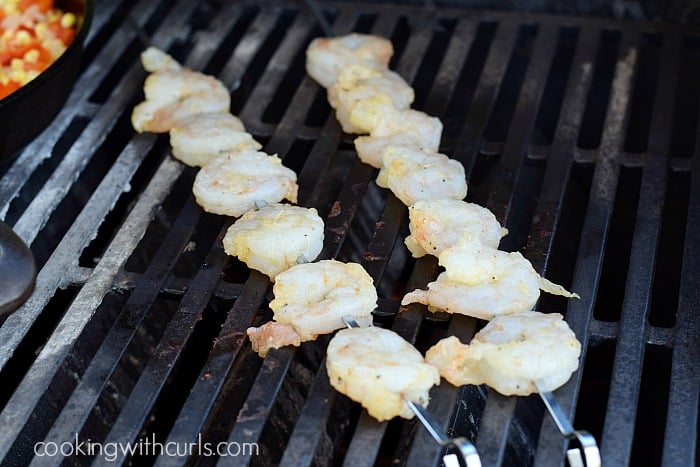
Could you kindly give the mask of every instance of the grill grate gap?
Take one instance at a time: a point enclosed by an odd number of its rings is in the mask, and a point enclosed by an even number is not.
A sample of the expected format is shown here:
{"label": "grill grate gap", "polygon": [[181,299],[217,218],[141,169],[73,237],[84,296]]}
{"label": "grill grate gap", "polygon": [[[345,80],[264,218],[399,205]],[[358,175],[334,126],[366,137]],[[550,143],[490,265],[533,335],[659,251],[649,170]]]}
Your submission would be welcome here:
{"label": "grill grate gap", "polygon": [[166,1],[162,1],[160,3],[146,23],[144,23],[143,29],[145,33],[149,36],[153,35],[157,31],[163,20],[168,14],[174,6],[174,2]]}
{"label": "grill grate gap", "polygon": [[557,43],[548,77],[544,87],[544,91],[535,124],[530,136],[530,144],[537,145],[548,145],[552,143],[561,111],[567,84],[571,73],[571,67],[580,32],[579,28],[571,27],[564,27],[559,30]]}
{"label": "grill grate gap", "polygon": [[615,344],[614,340],[599,341],[591,340],[586,351],[585,361],[582,370],[583,375],[581,385],[580,395],[577,403],[574,421],[574,426],[585,427],[597,440],[601,440],[608,400],[615,350]]}
{"label": "grill grate gap", "polygon": [[56,143],[49,157],[40,163],[42,164],[33,172],[31,176],[24,184],[18,196],[10,204],[5,218],[5,222],[12,226],[21,216],[21,215],[50,177],[72,145],[79,137],[90,121],[87,118],[75,117],[68,126],[63,134]]}
{"label": "grill grate gap", "polygon": [[[218,334],[227,312],[233,306],[231,301],[215,300],[203,310],[202,319],[198,321],[193,330],[182,353],[159,395],[152,412],[140,435],[140,439],[154,439],[158,442],[164,443],[192,387],[196,381],[212,347],[214,339]],[[155,458],[143,456],[131,459],[131,463],[148,463]],[[256,374],[253,369],[251,375]]]}
{"label": "grill grate gap", "polygon": [[405,16],[401,16],[396,23],[395,28],[390,38],[394,48],[394,54],[389,63],[389,69],[396,70],[401,57],[405,49],[411,34],[411,28],[407,19]]}
{"label": "grill grate gap", "polygon": [[130,115],[122,114],[104,141],[94,152],[87,165],[53,213],[46,225],[39,233],[34,243],[42,246],[41,250],[37,247],[33,250],[37,266],[43,265],[70,227],[105,175],[110,169],[128,140],[125,136],[132,134]]}
{"label": "grill grate gap", "polygon": [[191,195],[191,190],[196,172],[194,168],[186,168],[173,186],[169,194],[155,214],[143,237],[126,262],[124,268],[128,272],[144,273],[158,249],[162,244],[162,240],[172,225],[185,202]]}
{"label": "grill grate gap", "polygon": [[[44,392],[35,409],[34,416],[18,435],[7,457],[16,461],[16,465],[28,465],[33,453],[33,444],[43,438],[60,412],[61,408],[76,386],[85,368],[80,368],[80,374],[74,373],[76,368],[70,369],[64,364]],[[90,343],[82,339],[81,346],[74,348],[72,362],[83,358],[88,361],[101,343],[101,338],[105,332],[105,322],[110,323],[116,315],[112,310],[124,304],[129,295],[115,294],[110,294],[105,297],[95,313],[90,325],[83,330],[80,337],[98,338]],[[70,288],[64,291],[59,291],[49,303],[57,300],[56,305],[65,312],[78,292],[78,288]],[[21,355],[28,355],[33,350],[27,349]],[[76,352],[87,350],[91,355]],[[55,319],[54,325],[59,322],[60,316]],[[11,381],[4,376],[2,381]],[[34,325],[40,322],[41,318]]]}
{"label": "grill grate gap", "polygon": [[671,350],[665,347],[648,345],[645,352],[640,391],[636,419],[631,461],[629,465],[661,465],[661,460],[664,438],[659,436],[658,427],[663,426],[666,419],[668,400],[671,363]]}
{"label": "grill grate gap", "polygon": [[166,138],[158,138],[142,162],[129,183],[130,189],[121,195],[100,226],[97,235],[83,251],[79,258],[79,265],[85,267],[95,267],[108,246],[140,195],[152,178],[161,161],[163,155],[169,146]]}
{"label": "grill grate gap", "polygon": [[[569,179],[559,212],[559,216],[551,246],[547,263],[546,276],[551,281],[566,286],[572,283],[577,254],[580,245],[586,210],[588,204],[595,165],[572,162]],[[566,298],[549,294],[542,294],[537,304],[537,309],[544,312],[555,310],[567,310],[568,301]],[[537,224],[539,220],[535,218],[532,223]],[[536,254],[544,254],[547,252],[536,252]]]}
{"label": "grill grate gap", "polygon": [[595,319],[614,323],[620,319],[625,292],[632,240],[637,212],[643,169],[636,167],[632,168],[621,166],[620,171],[612,216],[608,233],[597,296],[593,315]]}
{"label": "grill grate gap", "polygon": [[599,146],[606,116],[608,101],[610,96],[612,83],[621,39],[621,31],[605,30],[601,34],[598,51],[595,62],[593,75],[579,132],[578,147],[585,149],[594,149]]}
{"label": "grill grate gap", "polygon": [[538,25],[521,25],[518,29],[512,56],[511,56],[493,108],[484,132],[483,138],[491,142],[496,141],[500,142],[505,141],[528,65],[533,45],[539,29]]}
{"label": "grill grate gap", "polygon": [[292,25],[297,13],[296,11],[287,9],[283,11],[278,15],[274,26],[269,33],[258,50],[258,52],[249,64],[245,72],[240,80],[240,86],[235,89],[231,94],[231,111],[235,116],[240,114],[248,98],[255,88],[266,68],[268,62],[284,39],[288,28]]}
{"label": "grill grate gap", "polygon": [[497,22],[480,22],[476,30],[476,34],[455,86],[453,94],[444,116],[443,121],[444,126],[443,133],[443,139],[450,141],[457,137],[461,131],[466,115],[466,109],[470,107],[472,98],[476,90],[477,84],[488,55],[489,49],[495,33]]}
{"label": "grill grate gap", "polygon": [[466,199],[469,202],[485,206],[489,198],[489,186],[488,182],[492,173],[496,169],[500,154],[494,155],[488,155],[480,151],[475,160],[468,182],[468,191]]}
{"label": "grill grate gap", "polygon": [[529,235],[541,235],[535,224],[531,232],[532,220],[538,199],[546,167],[546,160],[524,158],[518,177],[517,196],[512,199],[507,222],[509,234],[501,240],[500,249],[506,251],[514,251],[523,249],[527,244]]}
{"label": "grill grate gap", "polygon": [[670,170],[662,220],[652,294],[651,304],[648,318],[650,325],[669,328],[676,324],[676,311],[678,306],[686,228],[686,223],[691,185],[691,177],[689,172],[679,172]]}
{"label": "grill grate gap", "polygon": [[[136,38],[129,43],[113,66],[111,72],[105,74],[105,77],[88,99],[91,102],[97,104],[103,104],[107,102],[115,89],[124,76],[124,70],[128,70],[133,63],[139,60],[139,56],[145,46]],[[143,89],[139,88],[138,94],[126,108],[128,112],[143,98]],[[145,71],[140,71],[143,77],[147,76]]]}
{"label": "grill grate gap", "polygon": [[310,32],[306,39],[301,43],[295,56],[290,65],[287,69],[284,77],[277,88],[261,116],[261,121],[264,123],[274,124],[279,123],[286,112],[293,97],[302,80],[306,78],[305,60],[306,52],[308,45],[314,37],[318,36],[321,32],[319,27],[315,26]]}
{"label": "grill grate gap", "polygon": [[648,142],[652,115],[654,108],[654,99],[661,66],[661,58],[663,41],[660,34],[642,34],[639,50],[638,70],[635,74],[635,82],[632,90],[627,131],[624,143],[624,151],[639,153],[646,151]]}
{"label": "grill grate gap", "polygon": [[0,384],[0,410],[7,402],[43,347],[46,341],[78,292],[79,287],[69,287],[68,289],[58,289],[45,308],[44,312],[36,319],[23,340],[18,346],[0,373],[0,380],[4,383]]}
{"label": "grill grate gap", "polygon": [[95,59],[104,48],[106,43],[112,38],[123,25],[125,18],[129,13],[132,6],[129,2],[124,2],[113,10],[110,16],[102,25],[99,29],[92,27],[90,32],[91,36],[88,42],[84,45],[84,49],[81,56],[81,74]]}
{"label": "grill grate gap", "polygon": [[242,13],[237,21],[220,43],[218,48],[209,61],[207,65],[202,71],[202,73],[215,76],[219,74],[222,68],[230,57],[232,52],[248,30],[252,22],[259,12],[259,8],[247,6],[242,9]]}
{"label": "grill grate gap", "polygon": [[298,173],[299,173],[305,162],[315,143],[313,140],[307,140],[295,139],[288,151],[284,156],[283,165]]}
{"label": "grill grate gap", "polygon": [[[148,313],[137,330],[135,336],[129,343],[111,377],[106,383],[95,405],[90,412],[80,434],[81,440],[90,438],[94,441],[100,441],[104,439],[120,412],[138,378],[159,340],[168,322],[176,311],[178,302],[167,295],[161,295],[150,307]],[[122,308],[115,326],[129,326],[122,322],[126,308]]]}
{"label": "grill grate gap", "polygon": [[205,259],[211,247],[215,242],[218,234],[224,225],[225,220],[225,216],[203,215],[199,220],[190,240],[183,251],[178,253],[178,260],[172,270],[172,274],[181,278],[193,278],[199,269],[207,266]]}
{"label": "grill grate gap", "polygon": [[443,19],[439,21],[439,26],[434,29],[430,43],[426,51],[423,56],[423,59],[414,78],[412,85],[415,91],[415,98],[412,107],[416,109],[423,109],[441,63],[446,53],[450,38],[454,31],[457,21]]}
{"label": "grill grate gap", "polygon": [[695,152],[698,123],[698,114],[700,110],[700,87],[696,85],[700,80],[700,37],[690,36],[684,40],[681,56],[679,60],[680,68],[677,83],[670,148],[670,156],[690,159]]}

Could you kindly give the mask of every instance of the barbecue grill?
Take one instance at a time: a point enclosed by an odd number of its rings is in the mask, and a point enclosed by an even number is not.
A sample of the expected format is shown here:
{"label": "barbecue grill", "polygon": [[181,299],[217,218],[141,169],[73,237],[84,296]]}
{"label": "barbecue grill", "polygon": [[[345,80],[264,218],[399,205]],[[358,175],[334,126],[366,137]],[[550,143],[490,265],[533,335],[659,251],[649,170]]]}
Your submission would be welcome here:
{"label": "barbecue grill", "polygon": [[[170,158],[167,135],[135,134],[130,125],[131,110],[141,99],[145,72],[137,59],[147,43],[167,51],[187,66],[219,77],[232,91],[232,109],[253,136],[298,174],[300,205],[316,208],[327,224],[323,257],[362,263],[374,279],[380,298],[374,324],[392,328],[423,351],[449,333],[466,341],[484,324],[466,317],[427,313],[422,306],[399,307],[402,295],[433,280],[440,271],[435,258],[412,259],[402,242],[408,231],[406,206],[373,182],[377,171],[357,160],[350,137],[342,133],[321,89],[304,73],[304,49],[322,30],[303,2],[98,1],[79,80],[65,107],[45,132],[13,160],[0,166],[0,216],[30,245],[39,270],[33,294],[0,328],[0,458],[3,465],[213,465],[439,465],[444,453],[415,419],[379,423],[329,385],[323,362],[327,336],[299,347],[275,350],[262,360],[251,350],[244,329],[271,319],[269,279],[224,254],[220,240],[233,219],[203,213],[190,194],[195,171]],[[698,448],[700,263],[700,159],[698,137],[700,94],[700,32],[690,24],[599,16],[499,11],[442,5],[323,2],[320,8],[335,34],[363,32],[390,37],[397,51],[390,65],[416,89],[415,107],[445,122],[441,151],[464,163],[470,185],[467,200],[488,207],[509,230],[500,249],[522,252],[544,276],[580,294],[580,301],[543,296],[536,309],[562,313],[584,346],[579,370],[555,395],[575,426],[589,430],[598,440],[604,465],[695,466]],[[506,398],[485,387],[452,387],[444,382],[433,390],[428,410],[450,436],[463,436],[475,443],[484,466],[564,466],[567,445],[537,397]],[[222,443],[229,449],[217,457],[201,449]],[[130,444],[134,452],[106,448]]]}

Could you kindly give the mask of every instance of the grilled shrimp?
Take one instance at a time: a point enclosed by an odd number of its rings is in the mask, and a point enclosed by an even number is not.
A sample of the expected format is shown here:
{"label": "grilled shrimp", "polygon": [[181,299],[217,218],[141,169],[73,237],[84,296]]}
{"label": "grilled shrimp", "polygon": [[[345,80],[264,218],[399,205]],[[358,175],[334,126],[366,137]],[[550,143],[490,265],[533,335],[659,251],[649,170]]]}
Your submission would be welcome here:
{"label": "grilled shrimp", "polygon": [[428,152],[437,152],[439,148],[443,126],[440,120],[423,112],[412,109],[397,110],[388,96],[384,95],[379,95],[359,101],[351,110],[350,119],[351,124],[370,135],[357,137],[354,142],[358,156],[363,162],[376,168],[383,168],[383,151],[389,146],[404,146]]}
{"label": "grilled shrimp", "polygon": [[414,91],[399,74],[388,70],[377,70],[358,65],[354,65],[343,69],[337,81],[328,88],[328,100],[331,107],[335,109],[337,119],[346,133],[362,133],[366,131],[351,124],[350,117],[353,109],[358,102],[373,97],[383,95],[389,98],[393,107],[398,110],[408,109],[414,98]]}
{"label": "grilled shrimp", "polygon": [[442,377],[455,386],[467,384],[486,384],[503,395],[527,395],[537,392],[535,381],[542,391],[552,391],[564,384],[578,367],[581,345],[560,314],[545,314],[532,311],[528,311],[505,316],[497,316],[475,335],[470,344],[466,345],[453,336],[441,340],[426,352],[426,361],[438,369]]}
{"label": "grilled shrimp", "polygon": [[402,304],[419,303],[426,305],[430,311],[443,311],[462,314],[488,320],[499,315],[510,314],[530,310],[538,300],[541,289],[553,294],[561,295],[571,298],[578,298],[577,294],[571,293],[543,278],[535,271],[530,262],[518,252],[511,253],[475,245],[460,239],[456,245],[443,251],[439,258],[439,263],[446,268],[434,282],[429,283],[427,290],[416,290],[403,296]]}
{"label": "grilled shrimp", "polygon": [[359,263],[345,263],[334,260],[323,260],[313,263],[299,264],[277,275],[273,288],[274,298],[269,305],[274,313],[274,321],[291,324],[299,334],[303,341],[315,339],[319,334],[325,334],[346,326],[342,318],[349,317],[354,319],[362,326],[372,325],[372,311],[376,308],[377,294],[371,277]]}
{"label": "grilled shrimp", "polygon": [[323,87],[327,88],[337,81],[342,70],[351,65],[361,65],[368,68],[381,70],[386,69],[394,51],[391,41],[377,36],[353,33],[347,35],[333,38],[316,38],[311,42],[306,51],[306,69],[308,74]]}
{"label": "grilled shrimp", "polygon": [[309,262],[315,260],[322,248],[324,237],[324,224],[314,208],[307,208],[285,204],[272,204],[255,211],[248,211],[228,229],[223,239],[224,250],[229,255],[237,257],[251,268],[260,271],[274,280],[276,275],[301,262]]}
{"label": "grilled shrimp", "polygon": [[183,68],[178,70],[169,69],[164,71],[150,74],[146,79],[144,85],[145,100],[134,107],[131,118],[134,129],[139,132],[165,133],[192,115],[207,113],[222,113],[229,112],[230,104],[230,94],[227,88],[216,78]]}
{"label": "grilled shrimp", "polygon": [[295,172],[283,166],[281,160],[275,155],[270,155],[250,149],[245,149],[234,153],[226,153],[205,165],[196,175],[193,186],[193,193],[198,204],[207,212],[237,217],[256,207],[256,202],[263,201],[270,204],[280,202],[283,198],[296,203],[298,187]]}
{"label": "grilled shrimp", "polygon": [[183,68],[180,63],[176,61],[173,57],[161,50],[155,47],[149,47],[141,53],[140,58],[143,66],[145,70],[151,73],[158,72],[179,70]]}
{"label": "grilled shrimp", "polygon": [[393,331],[376,327],[341,329],[328,344],[326,366],[331,385],[338,391],[364,406],[370,415],[380,421],[388,420],[397,416],[412,418],[414,414],[404,400],[409,400],[424,407],[428,405],[430,388],[440,382],[438,371],[433,366],[426,364],[421,354],[414,347]]}
{"label": "grilled shrimp", "polygon": [[460,200],[448,199],[431,199],[417,202],[409,207],[409,228],[411,233],[405,240],[406,245],[415,258],[429,254],[438,257],[442,251],[455,245],[459,239],[464,238],[491,248],[497,248],[501,238],[507,234],[507,229],[502,228],[491,211],[481,206]]}
{"label": "grilled shrimp", "polygon": [[377,185],[384,188],[389,188],[405,205],[410,206],[421,200],[440,199],[463,199],[467,193],[467,187],[464,168],[461,163],[442,154],[417,150],[406,146],[388,146],[384,152],[383,159],[383,168],[379,171],[376,181]]}
{"label": "grilled shrimp", "polygon": [[207,113],[192,116],[180,122],[170,130],[170,142],[172,149],[172,155],[177,159],[190,166],[203,166],[223,153],[240,151],[247,148],[255,150],[261,149],[262,145],[258,142],[246,131],[240,119],[229,113]]}

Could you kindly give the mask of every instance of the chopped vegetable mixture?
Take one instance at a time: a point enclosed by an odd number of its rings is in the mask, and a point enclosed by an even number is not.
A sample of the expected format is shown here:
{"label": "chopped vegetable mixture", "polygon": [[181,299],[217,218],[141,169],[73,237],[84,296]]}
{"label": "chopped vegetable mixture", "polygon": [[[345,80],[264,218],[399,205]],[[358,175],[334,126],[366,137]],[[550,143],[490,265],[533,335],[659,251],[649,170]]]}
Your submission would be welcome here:
{"label": "chopped vegetable mixture", "polygon": [[0,99],[7,96],[36,77],[57,59],[74,39],[79,21],[75,14],[62,11],[54,6],[54,0],[0,0]]}

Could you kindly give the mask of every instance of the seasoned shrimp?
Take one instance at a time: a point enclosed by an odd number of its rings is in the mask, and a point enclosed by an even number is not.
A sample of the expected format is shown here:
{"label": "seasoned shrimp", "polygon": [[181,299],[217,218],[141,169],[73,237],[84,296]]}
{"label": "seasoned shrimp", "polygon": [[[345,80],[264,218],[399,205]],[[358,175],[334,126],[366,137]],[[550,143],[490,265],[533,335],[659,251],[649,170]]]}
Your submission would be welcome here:
{"label": "seasoned shrimp", "polygon": [[581,345],[560,314],[545,314],[531,311],[496,317],[476,334],[469,345],[462,344],[454,335],[442,340],[427,351],[426,361],[438,369],[442,377],[455,386],[467,384],[486,384],[503,395],[527,395],[537,392],[536,384],[543,391],[552,391],[564,384],[578,367]]}
{"label": "seasoned shrimp", "polygon": [[405,205],[410,206],[421,200],[440,199],[463,199],[467,193],[467,187],[464,168],[461,163],[443,154],[421,151],[405,146],[388,146],[384,152],[382,168],[379,172],[376,181],[377,185],[384,188],[389,188]]}
{"label": "seasoned shrimp", "polygon": [[207,114],[194,115],[182,121],[170,130],[170,141],[173,157],[190,166],[203,166],[223,153],[239,151],[246,148],[256,150],[262,149],[262,145],[258,142],[246,131],[240,119],[229,113],[205,113]]}
{"label": "seasoned shrimp", "polygon": [[271,204],[286,199],[294,203],[296,202],[298,189],[295,172],[283,166],[278,156],[246,149],[233,153],[223,154],[206,165],[197,173],[193,186],[193,193],[198,204],[208,212],[236,217],[240,216],[247,211],[255,208],[257,200]]}
{"label": "seasoned shrimp", "polygon": [[141,53],[140,58],[143,66],[145,70],[152,73],[157,72],[180,70],[182,67],[180,63],[176,61],[173,57],[161,50],[155,47],[149,47]]}
{"label": "seasoned shrimp", "polygon": [[216,78],[183,68],[179,70],[169,70],[153,73],[148,76],[144,84],[144,92],[146,99],[134,107],[131,118],[134,129],[139,132],[151,132],[162,133],[168,131],[193,115],[207,113],[222,113],[229,112],[230,104],[230,94],[227,88]]}
{"label": "seasoned shrimp", "polygon": [[379,95],[359,101],[351,110],[350,119],[351,124],[364,132],[368,132],[370,136],[361,136],[355,139],[354,144],[359,158],[365,163],[377,168],[383,168],[383,152],[389,146],[405,146],[428,152],[437,152],[439,148],[443,126],[440,120],[423,112],[412,109],[398,110],[394,107],[391,100],[385,95]]}
{"label": "seasoned shrimp", "polygon": [[327,349],[326,367],[330,383],[338,391],[364,406],[370,415],[380,421],[388,420],[397,416],[409,419],[413,417],[413,413],[405,401],[409,400],[424,407],[428,405],[430,388],[440,382],[439,372],[433,366],[426,364],[422,355],[409,343],[393,331],[376,327],[342,329],[331,340]]}
{"label": "seasoned shrimp", "polygon": [[345,263],[334,260],[323,260],[313,263],[299,264],[277,275],[273,288],[274,298],[269,305],[273,311],[275,321],[292,325],[304,341],[314,339],[320,334],[325,334],[346,326],[342,318],[349,317],[354,319],[362,326],[372,325],[372,311],[376,308],[377,294],[371,277],[359,263]]}
{"label": "seasoned shrimp", "polygon": [[448,199],[432,199],[417,202],[409,207],[409,228],[411,233],[405,240],[405,244],[414,257],[420,257],[429,254],[437,257],[446,249],[455,245],[459,239],[463,238],[474,241],[491,248],[497,248],[501,238],[507,234],[507,229],[502,228],[491,211],[481,206],[460,200]]}
{"label": "seasoned shrimp", "polygon": [[393,44],[388,40],[377,36],[354,33],[333,38],[316,38],[311,42],[306,51],[306,69],[308,74],[323,87],[327,88],[337,81],[342,70],[351,65],[359,65],[378,70],[386,69],[393,54]]}
{"label": "seasoned shrimp", "polygon": [[414,91],[399,74],[388,70],[380,70],[372,69],[359,65],[354,65],[343,69],[338,80],[328,88],[328,102],[336,111],[336,117],[346,133],[364,133],[362,129],[351,124],[350,117],[354,106],[360,101],[380,95],[387,96],[390,100],[393,107],[398,110],[408,109],[414,99]]}
{"label": "seasoned shrimp", "polygon": [[237,257],[251,268],[260,271],[274,280],[276,275],[301,262],[312,262],[322,250],[324,236],[324,224],[314,208],[307,208],[285,204],[272,204],[255,211],[248,211],[228,229],[223,239],[224,250],[229,255]]}
{"label": "seasoned shrimp", "polygon": [[578,294],[573,294],[541,277],[534,269],[529,261],[518,252],[510,253],[494,249],[482,247],[460,240],[456,245],[443,251],[439,258],[439,263],[446,268],[434,282],[428,283],[428,290],[416,290],[403,296],[402,304],[421,303],[428,306],[429,311],[443,311],[462,314],[488,320],[498,315],[510,314],[530,310],[539,298],[541,288],[550,293],[578,299]]}

